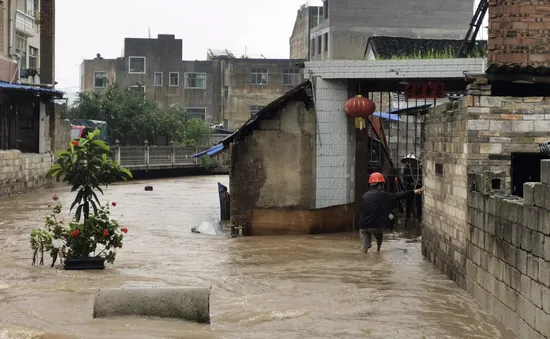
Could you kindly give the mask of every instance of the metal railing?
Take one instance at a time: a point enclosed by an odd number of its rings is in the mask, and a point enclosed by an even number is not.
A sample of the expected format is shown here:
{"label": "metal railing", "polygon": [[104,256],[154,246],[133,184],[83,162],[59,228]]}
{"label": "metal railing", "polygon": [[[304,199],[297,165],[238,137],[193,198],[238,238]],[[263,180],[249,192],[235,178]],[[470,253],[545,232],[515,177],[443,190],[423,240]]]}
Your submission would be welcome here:
{"label": "metal railing", "polygon": [[144,146],[120,146],[117,140],[112,148],[113,155],[117,161],[119,161],[122,167],[130,168],[167,167],[177,167],[183,165],[197,165],[199,160],[196,158],[192,158],[193,155],[206,149],[191,147],[175,146],[172,141],[171,146],[149,146],[149,142],[145,141]]}

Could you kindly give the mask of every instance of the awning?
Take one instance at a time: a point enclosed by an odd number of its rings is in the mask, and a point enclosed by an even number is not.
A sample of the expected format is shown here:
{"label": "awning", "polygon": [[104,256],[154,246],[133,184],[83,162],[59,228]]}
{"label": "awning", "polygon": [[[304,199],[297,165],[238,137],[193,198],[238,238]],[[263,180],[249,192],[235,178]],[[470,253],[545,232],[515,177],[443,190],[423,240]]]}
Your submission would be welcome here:
{"label": "awning", "polygon": [[225,150],[225,146],[222,144],[218,144],[220,145],[216,145],[207,150],[203,151],[193,155],[192,158],[196,158],[201,157],[207,155],[211,157],[216,155],[220,153]]}
{"label": "awning", "polygon": [[27,85],[17,84],[5,82],[0,82],[0,89],[20,91],[33,92],[36,94],[44,94],[57,97],[62,98],[64,94],[64,92],[57,90],[53,89]]}
{"label": "awning", "polygon": [[397,113],[378,112],[374,112],[372,115],[383,119],[395,121],[399,121],[401,120],[399,114]]}

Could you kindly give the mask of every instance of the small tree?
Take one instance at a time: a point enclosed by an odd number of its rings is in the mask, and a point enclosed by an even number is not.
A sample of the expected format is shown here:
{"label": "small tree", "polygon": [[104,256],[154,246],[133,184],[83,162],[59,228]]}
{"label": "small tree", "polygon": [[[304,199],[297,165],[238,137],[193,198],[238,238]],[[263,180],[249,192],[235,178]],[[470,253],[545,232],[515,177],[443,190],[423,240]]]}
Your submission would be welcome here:
{"label": "small tree", "polygon": [[203,146],[207,144],[209,140],[210,136],[211,130],[207,122],[201,119],[194,118],[187,121],[185,128],[185,137],[188,142],[193,140],[196,146]]}
{"label": "small tree", "polygon": [[[48,171],[48,175],[54,177],[58,181],[66,182],[72,186],[71,191],[77,193],[75,198],[71,205],[70,210],[76,209],[73,221],[67,224],[57,218],[61,212],[62,206],[57,195],[53,195],[54,205],[51,215],[47,216],[44,229],[36,229],[31,232],[31,247],[34,251],[33,265],[40,251],[41,255],[40,263],[43,263],[43,252],[49,252],[53,259],[52,266],[54,265],[58,257],[77,258],[87,258],[92,252],[96,258],[100,257],[110,263],[114,262],[116,254],[116,248],[121,248],[124,235],[129,231],[125,228],[120,228],[118,221],[110,219],[109,205],[102,206],[96,192],[103,194],[102,186],[106,187],[118,179],[129,180],[132,176],[131,172],[123,168],[112,158],[109,146],[103,141],[96,139],[101,131],[95,130],[85,137],[71,142],[69,151],[56,151],[57,161]],[[96,255],[97,245],[103,245],[103,249]],[[116,203],[112,202],[111,206],[115,207]]]}

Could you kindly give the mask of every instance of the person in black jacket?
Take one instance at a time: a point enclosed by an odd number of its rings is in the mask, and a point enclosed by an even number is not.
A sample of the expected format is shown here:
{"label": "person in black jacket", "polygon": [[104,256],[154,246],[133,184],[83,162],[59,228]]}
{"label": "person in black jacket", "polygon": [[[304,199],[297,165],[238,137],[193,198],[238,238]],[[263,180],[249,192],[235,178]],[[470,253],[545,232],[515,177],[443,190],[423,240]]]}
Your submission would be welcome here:
{"label": "person in black jacket", "polygon": [[376,172],[371,174],[369,181],[370,188],[363,196],[362,200],[361,213],[359,221],[359,230],[362,248],[365,253],[372,247],[372,235],[375,236],[377,243],[377,251],[380,251],[384,231],[390,229],[391,225],[393,204],[396,200],[402,199],[406,199],[415,195],[423,193],[423,188],[409,191],[394,193],[390,193],[383,190],[385,179],[381,173]]}

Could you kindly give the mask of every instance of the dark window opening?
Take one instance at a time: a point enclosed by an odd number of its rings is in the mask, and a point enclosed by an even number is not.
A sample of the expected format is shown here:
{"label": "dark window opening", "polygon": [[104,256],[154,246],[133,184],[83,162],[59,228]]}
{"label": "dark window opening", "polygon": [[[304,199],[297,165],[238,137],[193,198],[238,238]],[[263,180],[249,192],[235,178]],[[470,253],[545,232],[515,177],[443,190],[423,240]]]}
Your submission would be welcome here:
{"label": "dark window opening", "polygon": [[435,169],[436,175],[442,176],[443,174],[443,164],[437,163],[435,165]]}
{"label": "dark window opening", "polygon": [[491,186],[493,190],[500,190],[501,188],[501,179],[492,179],[491,182]]}
{"label": "dark window opening", "polygon": [[324,36],[324,51],[327,52],[328,52],[328,33],[325,33]]}
{"label": "dark window opening", "polygon": [[540,170],[541,160],[546,159],[550,159],[550,155],[541,153],[511,153],[511,173],[512,195],[523,197],[523,184],[527,182],[540,182],[540,177],[541,175]]}
{"label": "dark window opening", "polygon": [[322,52],[322,36],[319,36],[317,39],[317,54],[321,54]]}
{"label": "dark window opening", "polygon": [[314,56],[315,54],[315,39],[312,39],[311,42],[311,47],[310,45],[311,51],[311,56]]}
{"label": "dark window opening", "polygon": [[330,0],[325,0],[323,3],[323,10],[324,18],[327,19],[328,17],[329,1]]}

